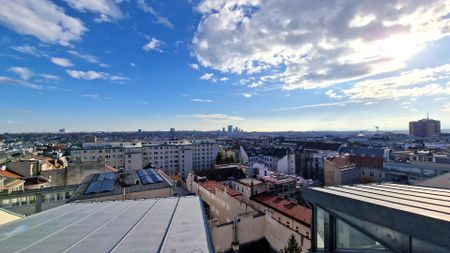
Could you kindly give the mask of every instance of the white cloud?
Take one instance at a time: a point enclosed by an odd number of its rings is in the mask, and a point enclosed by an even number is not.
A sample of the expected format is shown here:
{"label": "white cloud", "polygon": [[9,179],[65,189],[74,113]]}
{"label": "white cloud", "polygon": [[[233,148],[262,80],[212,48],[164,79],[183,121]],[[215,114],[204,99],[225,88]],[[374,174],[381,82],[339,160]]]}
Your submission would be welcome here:
{"label": "white cloud", "polygon": [[225,114],[194,114],[192,115],[178,115],[175,117],[180,118],[185,118],[200,119],[205,121],[222,122],[237,121],[241,121],[245,120],[245,119],[239,116],[233,116]]}
{"label": "white cloud", "polygon": [[214,74],[210,73],[207,73],[203,74],[201,77],[200,75],[200,80],[205,80],[210,81],[214,83],[215,83],[219,80],[215,77],[214,78]]}
{"label": "white cloud", "polygon": [[450,112],[450,103],[445,103],[447,104],[442,105],[441,111],[444,112]]}
{"label": "white cloud", "polygon": [[312,0],[298,1],[276,0],[270,1],[248,0],[204,0],[196,7],[202,16],[193,39],[193,51],[200,65],[224,72],[251,75],[258,72],[274,72],[278,82],[283,89],[308,88],[324,87],[373,75],[377,73],[393,71],[404,67],[405,61],[425,46],[427,42],[437,40],[450,34],[448,27],[448,15],[450,8],[447,0],[422,1],[418,0],[382,1],[365,0],[349,1],[322,1]]}
{"label": "white cloud", "polygon": [[325,107],[344,106],[350,103],[359,103],[362,101],[344,101],[340,102],[336,102],[322,103],[305,105],[299,106],[289,107],[283,108],[271,109],[271,111],[289,111],[305,109],[311,108],[324,107]]}
{"label": "white cloud", "polygon": [[79,51],[72,50],[70,50],[67,52],[82,59],[90,63],[96,64],[100,66],[101,67],[108,67],[108,65],[103,63],[95,56],[88,54],[84,54],[77,52]]}
{"label": "white cloud", "polygon": [[223,82],[225,81],[228,81],[230,79],[227,77],[222,77],[218,80]]}
{"label": "white cloud", "polygon": [[2,76],[0,76],[0,84],[12,85],[13,86],[19,86],[34,89],[40,90],[44,88],[41,85],[29,82],[23,80],[19,80],[6,77]]}
{"label": "white cloud", "polygon": [[160,52],[164,52],[159,48],[161,45],[161,41],[155,38],[151,38],[149,42],[143,46],[143,50],[147,52],[152,50]]}
{"label": "white cloud", "polygon": [[206,73],[199,78],[202,80],[210,80],[212,79],[214,75],[211,73]]}
{"label": "white cloud", "polygon": [[30,70],[28,68],[22,67],[10,67],[8,70],[20,76],[20,78],[24,80],[28,80],[34,73]]}
{"label": "white cloud", "polygon": [[130,66],[135,67],[136,67],[136,64],[132,62],[131,61]]}
{"label": "white cloud", "polygon": [[450,95],[450,64],[449,64],[428,68],[411,70],[403,72],[398,75],[377,79],[369,79],[358,82],[348,89],[342,91],[344,95],[352,99],[364,99],[379,100],[390,99],[409,98],[413,101],[422,96],[441,95]]}
{"label": "white cloud", "polygon": [[93,80],[102,80],[121,81],[119,82],[130,80],[129,78],[123,76],[117,75],[113,75],[103,72],[99,72],[90,70],[88,71],[70,70],[66,70],[66,73],[70,76],[76,79]]}
{"label": "white cloud", "polygon": [[84,32],[88,30],[79,19],[69,16],[64,13],[64,10],[51,2],[46,0],[34,1],[18,1],[0,0],[0,23],[12,29],[18,33],[33,36],[44,42],[59,44],[65,46],[70,46],[72,41],[79,41]]}
{"label": "white cloud", "polygon": [[111,75],[109,78],[110,80],[115,81],[126,81],[131,80],[127,77],[126,77],[118,75]]}
{"label": "white cloud", "polygon": [[46,79],[53,80],[58,80],[59,78],[58,76],[50,74],[40,74],[40,76]]}
{"label": "white cloud", "polygon": [[337,99],[341,99],[342,97],[341,95],[337,95],[337,93],[335,93],[331,88],[329,91],[328,89],[325,93],[325,95],[331,98]]}
{"label": "white cloud", "polygon": [[107,78],[107,74],[103,72],[89,71],[83,72],[85,71],[70,70],[66,70],[67,74],[72,77],[76,79],[94,80],[99,79],[105,79]]}
{"label": "white cloud", "polygon": [[418,110],[414,108],[412,108],[412,107],[408,105],[406,105],[402,106],[403,109],[411,112],[418,112]]}
{"label": "white cloud", "polygon": [[11,48],[19,52],[26,54],[32,55],[38,57],[48,56],[45,54],[37,51],[39,50],[36,47],[28,45],[24,45],[22,46],[14,46]]}
{"label": "white cloud", "polygon": [[208,99],[202,99],[198,98],[194,98],[190,100],[193,102],[205,103],[209,103],[213,101],[214,100]]}
{"label": "white cloud", "polygon": [[123,15],[120,9],[114,1],[110,0],[94,0],[96,1],[88,0],[65,0],[71,7],[79,11],[84,12],[89,11],[100,15],[94,20],[97,22],[110,22],[119,19],[123,17]]}
{"label": "white cloud", "polygon": [[242,96],[246,98],[250,98],[254,96],[253,95],[252,93],[242,93]]}
{"label": "white cloud", "polygon": [[107,100],[110,98],[106,96],[102,96],[98,94],[81,94],[80,96],[82,97],[91,99],[96,100]]}
{"label": "white cloud", "polygon": [[168,18],[162,16],[153,9],[154,8],[150,6],[143,0],[138,0],[137,3],[138,7],[144,11],[144,12],[148,13],[154,17],[156,23],[163,25],[171,29],[174,29],[174,25],[172,24]]}
{"label": "white cloud", "polygon": [[14,121],[12,120],[9,120],[5,121],[0,121],[0,125],[8,125],[13,126],[13,125],[15,126],[20,125],[24,125],[23,123]]}
{"label": "white cloud", "polygon": [[189,66],[193,69],[198,70],[199,69],[199,65],[194,63],[193,64],[189,64]]}
{"label": "white cloud", "polygon": [[51,62],[62,67],[69,67],[73,66],[72,62],[68,59],[64,58],[52,57],[51,60]]}
{"label": "white cloud", "polygon": [[99,99],[99,95],[97,94],[81,94],[83,95],[79,95],[86,98],[95,99],[97,99],[95,100]]}

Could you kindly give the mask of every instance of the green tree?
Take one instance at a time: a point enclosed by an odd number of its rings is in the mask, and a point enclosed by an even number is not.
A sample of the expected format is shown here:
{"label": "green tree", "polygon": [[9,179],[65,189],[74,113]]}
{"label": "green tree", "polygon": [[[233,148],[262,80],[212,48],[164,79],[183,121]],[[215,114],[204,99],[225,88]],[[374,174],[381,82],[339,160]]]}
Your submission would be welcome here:
{"label": "green tree", "polygon": [[287,242],[287,245],[282,249],[281,250],[282,253],[300,253],[302,249],[302,248],[298,243],[294,235],[292,233]]}
{"label": "green tree", "polygon": [[224,161],[224,155],[222,151],[220,151],[217,155],[216,160],[216,164],[222,164]]}
{"label": "green tree", "polygon": [[235,161],[233,156],[231,155],[225,158],[225,163],[234,163]]}

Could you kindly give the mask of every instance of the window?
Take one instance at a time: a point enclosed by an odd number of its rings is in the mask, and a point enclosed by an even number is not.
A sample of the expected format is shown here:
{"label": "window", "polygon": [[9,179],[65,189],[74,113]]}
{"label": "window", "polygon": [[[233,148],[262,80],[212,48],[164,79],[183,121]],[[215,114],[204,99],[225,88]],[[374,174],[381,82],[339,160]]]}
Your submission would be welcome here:
{"label": "window", "polygon": [[340,219],[336,219],[336,248],[339,249],[381,249],[379,250],[385,249],[381,244],[363,234],[346,223]]}
{"label": "window", "polygon": [[319,207],[317,207],[316,212],[316,245],[317,249],[323,249],[324,247],[324,235],[325,215],[325,211]]}

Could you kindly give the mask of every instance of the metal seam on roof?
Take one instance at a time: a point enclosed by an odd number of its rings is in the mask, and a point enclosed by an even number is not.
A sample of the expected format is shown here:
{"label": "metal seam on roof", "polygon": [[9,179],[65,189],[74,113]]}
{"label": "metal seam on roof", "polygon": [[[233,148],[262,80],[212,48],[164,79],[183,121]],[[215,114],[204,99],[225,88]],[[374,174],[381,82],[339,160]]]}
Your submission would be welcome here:
{"label": "metal seam on roof", "polygon": [[62,231],[82,221],[103,210],[109,207],[107,204],[105,207],[84,217],[83,218],[71,223],[56,231],[38,240],[19,250],[14,252],[14,253],[18,253],[23,252],[29,248],[35,245],[40,242],[45,240]]}
{"label": "metal seam on roof", "polygon": [[172,223],[175,216],[176,211],[177,212],[180,201],[180,198],[178,198],[178,199],[173,212],[170,219],[169,223],[165,231],[163,239],[159,246],[158,251],[158,252],[162,252],[166,243],[167,237],[171,228],[173,223]]}
{"label": "metal seam on roof", "polygon": [[[429,198],[411,195],[406,194],[398,192],[386,191],[384,189],[376,188],[368,188],[357,186],[353,186],[357,188],[359,192],[362,192],[371,194],[375,194],[388,197],[392,197],[405,200],[414,201],[419,201],[422,203],[430,204],[445,207],[450,207],[450,202],[441,200],[437,200]],[[340,186],[345,189],[352,189],[352,186]]]}
{"label": "metal seam on roof", "polygon": [[132,232],[134,228],[135,228],[137,224],[147,216],[155,205],[161,200],[157,199],[148,209],[145,213],[145,214],[140,217],[135,223],[126,233],[114,246],[109,252],[114,252],[121,243],[122,242],[126,239],[130,232]]}
{"label": "metal seam on roof", "polygon": [[130,208],[135,206],[137,203],[137,202],[130,205],[123,210],[119,212],[120,213],[114,215],[114,217],[97,227],[81,238],[76,242],[67,248],[63,251],[60,253],[64,253],[67,252],[73,248],[85,239],[100,229],[114,220],[120,215],[122,214]]}
{"label": "metal seam on roof", "polygon": [[346,193],[334,191],[326,188],[315,188],[314,190],[321,192],[348,198],[358,201],[369,203],[374,205],[378,205],[407,212],[436,219],[448,221],[450,220],[450,216],[443,214],[439,212],[431,211],[420,208],[412,207],[404,207],[406,206],[401,204],[395,203],[391,203],[367,197],[360,196],[353,194]]}
{"label": "metal seam on roof", "polygon": [[[401,194],[410,196],[423,198],[435,200],[444,201],[449,201],[450,204],[450,197],[440,196],[427,194],[425,193],[419,193],[417,192],[411,193],[411,191],[399,190],[390,188],[382,187],[383,191]],[[370,185],[358,185],[357,187],[361,189],[361,188],[366,189],[379,189],[378,187]]]}
{"label": "metal seam on roof", "polygon": [[390,196],[386,196],[383,198],[379,198],[379,194],[366,193],[362,191],[355,189],[351,189],[340,187],[329,187],[332,189],[343,192],[356,195],[359,196],[371,198],[391,203],[395,203],[423,209],[433,211],[439,212],[450,215],[450,208],[442,208],[441,206],[437,206],[430,204],[426,204],[409,200],[401,199],[394,197]]}
{"label": "metal seam on roof", "polygon": [[444,194],[447,192],[435,191],[428,191],[424,189],[417,189],[413,188],[405,189],[405,187],[403,187],[397,184],[389,184],[383,186],[385,187],[402,190],[414,192],[421,193],[436,195],[441,196],[449,197],[450,195],[450,194]]}
{"label": "metal seam on roof", "polygon": [[[124,201],[111,201],[84,203],[71,203],[65,205],[56,212],[48,211],[49,215],[41,215],[31,216],[12,226],[0,226],[0,236],[31,226],[42,224],[44,227],[36,227],[25,233],[0,243],[0,252],[25,252],[30,251],[39,253],[48,252],[96,252],[100,253],[107,252],[155,252],[161,244],[160,252],[176,251],[199,250],[203,252],[214,252],[210,245],[211,244],[208,229],[205,225],[206,220],[203,215],[201,201],[198,197],[185,197],[181,198],[170,198]],[[44,220],[54,216],[61,217],[46,223],[41,223]],[[156,233],[147,233],[149,229]],[[66,214],[70,211],[72,215]]]}
{"label": "metal seam on roof", "polygon": [[449,193],[450,193],[450,189],[439,188],[429,187],[422,186],[416,185],[405,185],[389,183],[384,184],[382,185],[393,186],[401,186],[405,188],[416,189],[431,190],[440,192]]}
{"label": "metal seam on roof", "polygon": [[[71,211],[72,212],[61,214],[63,215],[58,216],[48,220],[44,220],[46,221],[32,226],[28,228],[27,229],[20,232],[21,233],[14,234],[8,237],[3,237],[5,238],[0,239],[0,242],[7,239],[14,237],[23,233],[24,232],[28,231],[35,228],[48,223],[52,221],[67,215],[75,212],[82,209],[87,208],[86,206],[82,207],[76,209]],[[41,213],[38,214],[48,214],[43,212]],[[9,224],[4,224],[7,225]],[[61,207],[63,207],[62,205]],[[51,208],[50,210],[52,210]],[[29,217],[31,217],[30,215]]]}

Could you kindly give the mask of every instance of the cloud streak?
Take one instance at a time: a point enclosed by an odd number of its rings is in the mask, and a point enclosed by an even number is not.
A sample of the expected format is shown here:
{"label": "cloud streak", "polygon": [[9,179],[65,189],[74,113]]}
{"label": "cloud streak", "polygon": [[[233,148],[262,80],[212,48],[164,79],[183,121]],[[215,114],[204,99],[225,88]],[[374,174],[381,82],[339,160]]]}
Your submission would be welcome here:
{"label": "cloud streak", "polygon": [[69,59],[56,57],[53,57],[49,60],[51,60],[51,62],[59,66],[64,67],[72,67],[73,65],[73,64]]}
{"label": "cloud streak", "polygon": [[87,71],[73,70],[66,70],[66,73],[73,78],[77,79],[90,80],[101,80],[122,81],[126,81],[130,79],[128,78],[123,76],[117,75],[112,75],[108,73],[95,71],[91,70]]}
{"label": "cloud streak", "polygon": [[245,118],[238,116],[232,116],[225,114],[194,114],[190,115],[178,115],[175,117],[180,118],[184,118],[199,119],[204,121],[217,122],[224,122],[237,121],[241,121],[245,120]]}
{"label": "cloud streak", "polygon": [[204,103],[210,103],[214,101],[210,99],[202,99],[198,98],[194,98],[190,100],[193,102]]}
{"label": "cloud streak", "polygon": [[149,5],[143,0],[138,0],[137,3],[138,7],[144,11],[144,12],[148,13],[154,17],[155,18],[155,22],[162,25],[168,27],[166,28],[174,29],[174,26],[168,18],[162,16],[154,10],[154,8]]}

